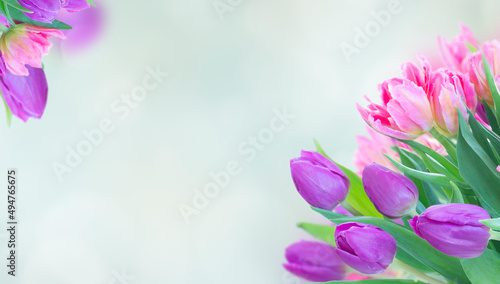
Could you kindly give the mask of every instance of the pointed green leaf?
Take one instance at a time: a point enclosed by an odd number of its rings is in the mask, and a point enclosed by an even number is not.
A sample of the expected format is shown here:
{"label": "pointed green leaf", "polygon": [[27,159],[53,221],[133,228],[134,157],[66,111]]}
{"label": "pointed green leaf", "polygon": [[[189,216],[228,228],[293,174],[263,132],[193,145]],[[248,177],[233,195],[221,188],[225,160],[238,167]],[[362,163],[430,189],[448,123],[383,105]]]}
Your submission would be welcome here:
{"label": "pointed green leaf", "polygon": [[392,158],[386,155],[385,155],[399,170],[414,177],[422,180],[427,181],[444,186],[449,186],[450,179],[445,176],[445,175],[420,171],[407,167],[398,162]]}
{"label": "pointed green leaf", "polygon": [[[346,198],[346,202],[350,204],[357,211],[365,216],[371,216],[379,218],[383,218],[382,214],[377,211],[373,204],[367,196],[363,186],[362,179],[358,175],[347,168],[337,163],[336,164],[344,173],[350,179],[351,187]],[[321,154],[334,162],[324,151],[316,139],[314,141],[317,151]]]}
{"label": "pointed green leaf", "polygon": [[8,5],[15,9],[28,13],[33,13],[32,11],[22,6],[17,2],[19,1],[13,0],[3,0],[4,3]]}
{"label": "pointed green leaf", "polygon": [[493,74],[484,54],[483,53],[482,58],[483,64],[486,77],[491,93],[494,103],[494,115],[495,113],[497,123],[500,125],[500,94],[496,85]]}
{"label": "pointed green leaf", "polygon": [[499,125],[497,121],[494,113],[490,106],[484,101],[482,103],[484,107],[488,122],[492,129],[492,131],[498,135],[500,135],[500,129]]}
{"label": "pointed green leaf", "polygon": [[487,248],[482,255],[478,257],[474,258],[460,259],[465,272],[473,284],[474,283],[479,283],[483,284],[492,283],[497,283],[500,278],[500,255],[496,252]]}
{"label": "pointed green leaf", "polygon": [[496,219],[492,219],[480,220],[480,222],[492,229],[498,231],[500,231],[500,218],[494,218]]}
{"label": "pointed green leaf", "polygon": [[57,20],[55,20],[51,23],[44,23],[32,20],[32,19],[28,17],[22,12],[16,9],[11,9],[13,10],[9,10],[11,15],[13,19],[26,23],[48,28],[52,28],[62,30],[68,30],[72,29],[71,26]]}
{"label": "pointed green leaf", "polygon": [[335,226],[331,225],[330,226],[326,225],[322,225],[310,223],[302,222],[297,225],[297,226],[310,234],[314,237],[335,247],[336,247],[334,233],[335,235]]}
{"label": "pointed green leaf", "polygon": [[431,129],[430,134],[437,140],[442,144],[451,160],[456,164],[457,162],[457,154],[456,145],[448,138],[435,129]]}
{"label": "pointed green leaf", "polygon": [[450,203],[460,203],[464,204],[465,203],[461,192],[457,185],[451,181],[450,180],[450,184],[452,189],[452,195],[450,201]]}
{"label": "pointed green leaf", "polygon": [[471,187],[485,209],[489,212],[492,217],[498,217],[500,210],[500,174],[496,170],[497,165],[495,165],[473,136],[460,111],[459,114],[459,129],[457,145],[459,171],[461,175]]}

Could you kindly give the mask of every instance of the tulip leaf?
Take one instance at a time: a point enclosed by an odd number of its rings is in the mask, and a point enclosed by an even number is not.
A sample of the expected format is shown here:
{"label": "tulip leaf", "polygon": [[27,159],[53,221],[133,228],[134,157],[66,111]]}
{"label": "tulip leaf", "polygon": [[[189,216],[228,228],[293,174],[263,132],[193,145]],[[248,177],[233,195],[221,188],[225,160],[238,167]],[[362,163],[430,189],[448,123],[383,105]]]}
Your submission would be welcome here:
{"label": "tulip leaf", "polygon": [[392,284],[390,283],[397,284],[424,284],[427,282],[422,282],[417,280],[405,279],[365,279],[367,280],[349,281],[337,281],[325,282],[322,284],[353,284],[357,283],[374,284],[383,284],[387,283]]}
{"label": "tulip leaf", "polygon": [[310,223],[303,222],[296,225],[314,237],[331,245],[335,247],[336,247],[335,241],[335,237],[334,236],[336,227],[332,225],[322,225]]}
{"label": "tulip leaf", "polygon": [[11,15],[13,19],[26,23],[31,24],[42,27],[57,29],[62,30],[69,30],[73,28],[67,24],[57,20],[55,20],[51,23],[46,23],[40,22],[33,20],[25,15],[24,13],[16,9],[11,9],[13,10],[9,10]]}
{"label": "tulip leaf", "polygon": [[399,170],[407,174],[419,179],[435,183],[441,185],[445,186],[449,186],[449,183],[450,179],[444,175],[441,174],[425,172],[413,169],[409,167],[403,165],[397,161],[387,155],[384,154]]}
{"label": "tulip leaf", "polygon": [[496,85],[495,80],[490,67],[483,53],[482,58],[485,75],[489,86],[494,103],[494,111],[496,118],[497,123],[500,125],[500,94]]}
{"label": "tulip leaf", "polygon": [[5,106],[7,119],[7,124],[10,128],[12,117],[12,112],[7,104],[5,100],[1,94],[0,92],[0,96],[2,97],[2,101],[3,101]]}
{"label": "tulip leaf", "polygon": [[445,149],[448,155],[452,161],[456,164],[457,162],[457,154],[456,145],[448,138],[435,129],[433,127],[430,132],[435,139],[438,140]]}
{"label": "tulip leaf", "polygon": [[[478,199],[485,209],[489,212],[492,217],[496,217],[500,216],[500,190],[500,173],[495,170],[497,166],[490,158],[474,138],[461,112],[458,113],[459,123],[459,131],[457,139],[458,164],[461,176],[469,183]],[[474,119],[470,117],[468,119]]]}
{"label": "tulip leaf", "polygon": [[[439,200],[436,194],[437,189],[434,189],[432,185],[426,181],[416,178],[407,174],[410,179],[414,182],[417,187],[419,191],[419,200],[425,208],[424,209],[432,205],[440,204]],[[401,163],[406,166],[420,171],[426,166],[421,160],[419,156],[405,149],[399,147],[395,150],[397,150],[400,156]],[[421,213],[418,207],[417,208],[417,212]]]}
{"label": "tulip leaf", "polygon": [[494,219],[490,219],[482,220],[478,221],[480,222],[492,229],[498,231],[500,231],[500,218],[496,218]]}
{"label": "tulip leaf", "polygon": [[500,135],[500,127],[497,121],[494,113],[490,106],[484,101],[482,103],[484,107],[488,122],[492,129],[492,131],[498,135]]}
{"label": "tulip leaf", "polygon": [[[447,255],[435,249],[426,241],[418,236],[410,230],[393,222],[381,219],[370,217],[347,217],[344,215],[334,213],[330,211],[312,207],[313,210],[321,214],[336,224],[340,224],[348,222],[356,222],[374,225],[391,234],[397,242],[398,250],[396,257],[401,261],[424,273],[422,266],[430,268],[439,273],[451,281],[457,283],[471,283],[464,272],[461,265],[459,258]],[[413,263],[420,263],[420,265],[416,265]],[[404,252],[402,255],[400,252]]]}
{"label": "tulip leaf", "polygon": [[[10,14],[8,6],[5,2],[1,1],[0,2],[0,10],[1,14],[3,14],[7,20],[10,25],[15,25],[15,24]],[[3,26],[3,29],[7,29],[8,28],[2,25],[4,24],[0,24],[1,25]]]}
{"label": "tulip leaf", "polygon": [[464,204],[465,203],[461,192],[457,185],[451,181],[450,180],[450,184],[452,189],[452,194],[450,199],[450,203],[460,203]]}
{"label": "tulip leaf", "polygon": [[497,283],[500,278],[500,255],[496,252],[487,248],[480,257],[461,259],[462,266],[465,272],[473,284],[474,283]]}
{"label": "tulip leaf", "polygon": [[95,6],[95,3],[91,0],[86,0],[89,5],[94,6]]}
{"label": "tulip leaf", "polygon": [[346,202],[351,205],[354,209],[360,213],[365,216],[370,216],[379,218],[383,218],[383,215],[378,212],[373,204],[368,197],[364,189],[363,185],[362,180],[358,175],[347,168],[337,163],[330,158],[325,152],[322,148],[317,140],[314,140],[315,145],[318,152],[327,158],[333,161],[344,173],[348,177],[350,181],[351,185],[350,189],[346,198]]}
{"label": "tulip leaf", "polygon": [[20,5],[17,0],[3,0],[1,1],[8,5],[14,8],[15,9],[25,12],[29,13],[33,13],[32,11]]}

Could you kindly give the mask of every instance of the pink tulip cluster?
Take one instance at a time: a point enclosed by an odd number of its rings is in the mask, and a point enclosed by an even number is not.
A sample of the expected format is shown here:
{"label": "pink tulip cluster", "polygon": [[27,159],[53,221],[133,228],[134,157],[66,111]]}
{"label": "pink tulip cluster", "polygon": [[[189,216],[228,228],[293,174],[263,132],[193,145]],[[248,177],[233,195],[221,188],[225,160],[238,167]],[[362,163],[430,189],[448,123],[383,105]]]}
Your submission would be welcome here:
{"label": "pink tulip cluster", "polygon": [[440,38],[439,42],[443,58],[448,68],[432,69],[427,59],[419,54],[420,68],[410,61],[402,65],[402,77],[394,78],[385,81],[379,85],[381,103],[377,104],[370,101],[367,107],[357,106],[363,119],[376,131],[387,136],[404,140],[413,140],[434,129],[449,137],[454,137],[458,131],[458,109],[464,117],[468,117],[468,108],[474,115],[479,103],[485,102],[492,107],[493,102],[483,67],[481,53],[473,51],[476,49],[484,53],[488,62],[492,69],[496,82],[500,83],[500,42],[494,41],[485,43],[480,47],[467,26],[461,25],[462,33],[450,42]]}

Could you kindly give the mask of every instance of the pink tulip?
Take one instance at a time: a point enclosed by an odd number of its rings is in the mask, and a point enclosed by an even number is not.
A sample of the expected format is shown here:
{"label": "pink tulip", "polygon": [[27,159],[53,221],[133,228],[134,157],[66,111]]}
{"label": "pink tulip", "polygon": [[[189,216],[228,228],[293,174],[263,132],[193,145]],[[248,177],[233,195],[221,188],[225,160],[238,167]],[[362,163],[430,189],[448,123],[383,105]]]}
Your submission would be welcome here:
{"label": "pink tulip", "polygon": [[392,79],[388,82],[384,82],[380,87],[383,95],[383,105],[378,105],[370,102],[366,109],[362,108],[359,104],[357,106],[362,118],[372,127],[377,131],[385,135],[395,138],[407,140],[412,140],[431,130],[433,126],[433,120],[430,105],[426,94],[423,89],[410,80],[404,79]]}
{"label": "pink tulip", "polygon": [[464,70],[463,62],[471,53],[466,44],[468,43],[476,48],[480,47],[477,41],[468,27],[461,23],[459,23],[462,33],[458,35],[454,38],[448,44],[447,40],[441,37],[438,37],[438,42],[442,57],[447,67],[451,69],[456,71],[463,72]]}
{"label": "pink tulip", "polygon": [[[470,80],[474,85],[478,98],[480,102],[485,101],[489,106],[493,107],[494,104],[490,89],[487,81],[482,60],[482,55],[479,53],[475,53],[467,58],[464,64],[466,70],[470,76]],[[484,43],[481,48],[492,71],[497,87],[500,87],[500,42],[495,40],[493,41]]]}
{"label": "pink tulip", "polygon": [[3,33],[0,39],[0,50],[4,58],[5,64],[7,68],[12,74],[25,76],[29,75],[28,69],[25,66],[26,64],[36,68],[41,68],[42,66],[41,57],[49,52],[51,44],[48,38],[54,36],[64,38],[62,32],[56,29],[45,28],[28,24],[18,24],[18,25],[10,27],[7,32]]}
{"label": "pink tulip", "polygon": [[428,94],[436,127],[439,131],[447,135],[456,135],[458,132],[458,120],[457,107],[464,117],[468,118],[467,108],[471,110],[474,114],[477,106],[477,99],[473,84],[469,81],[469,76],[447,70],[441,69],[432,73],[432,88]]}

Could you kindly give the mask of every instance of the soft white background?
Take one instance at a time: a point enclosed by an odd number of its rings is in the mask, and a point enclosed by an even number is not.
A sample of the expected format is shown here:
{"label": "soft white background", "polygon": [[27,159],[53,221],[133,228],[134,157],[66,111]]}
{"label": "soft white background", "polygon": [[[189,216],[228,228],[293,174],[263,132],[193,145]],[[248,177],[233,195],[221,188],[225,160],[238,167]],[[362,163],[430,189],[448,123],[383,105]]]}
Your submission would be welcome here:
{"label": "soft white background", "polygon": [[[352,44],[356,28],[363,29],[373,18],[371,14],[387,8],[387,1],[328,1],[266,0],[243,1],[220,19],[210,0],[156,1],[99,1],[107,16],[100,40],[83,53],[76,55],[54,48],[44,61],[50,86],[49,101],[43,118],[23,123],[16,118],[9,129],[3,122],[4,112],[0,110],[0,222],[6,222],[6,168],[19,168],[18,218],[20,222],[18,283],[74,284],[143,283],[298,283],[281,268],[285,246],[308,236],[295,227],[298,221],[324,222],[296,193],[289,174],[289,159],[298,155],[301,149],[313,149],[312,138],[317,138],[332,158],[352,167],[353,153],[356,149],[355,136],[364,133],[364,125],[355,108],[365,94],[376,98],[378,83],[399,73],[401,63],[412,60],[419,51],[439,64],[437,35],[451,37],[459,32],[458,21],[466,22],[481,41],[500,35],[497,1],[419,1],[401,0],[402,11],[348,63],[340,49],[341,42]],[[52,162],[64,162],[67,146],[73,147],[84,139],[82,131],[96,128],[103,117],[114,121],[115,130],[60,183],[52,168]],[[179,211],[180,204],[192,205],[195,189],[200,189],[211,180],[209,173],[222,170],[231,159],[238,161],[242,169],[209,205],[186,223]],[[157,67],[171,75],[122,121],[110,109],[112,102],[142,83],[147,67]],[[274,109],[285,107],[297,117],[249,162],[236,151],[239,145],[269,125]],[[4,228],[0,233],[0,259],[7,257]],[[16,283],[6,276],[6,266],[0,266],[1,283]],[[123,269],[130,279],[119,279]]]}

